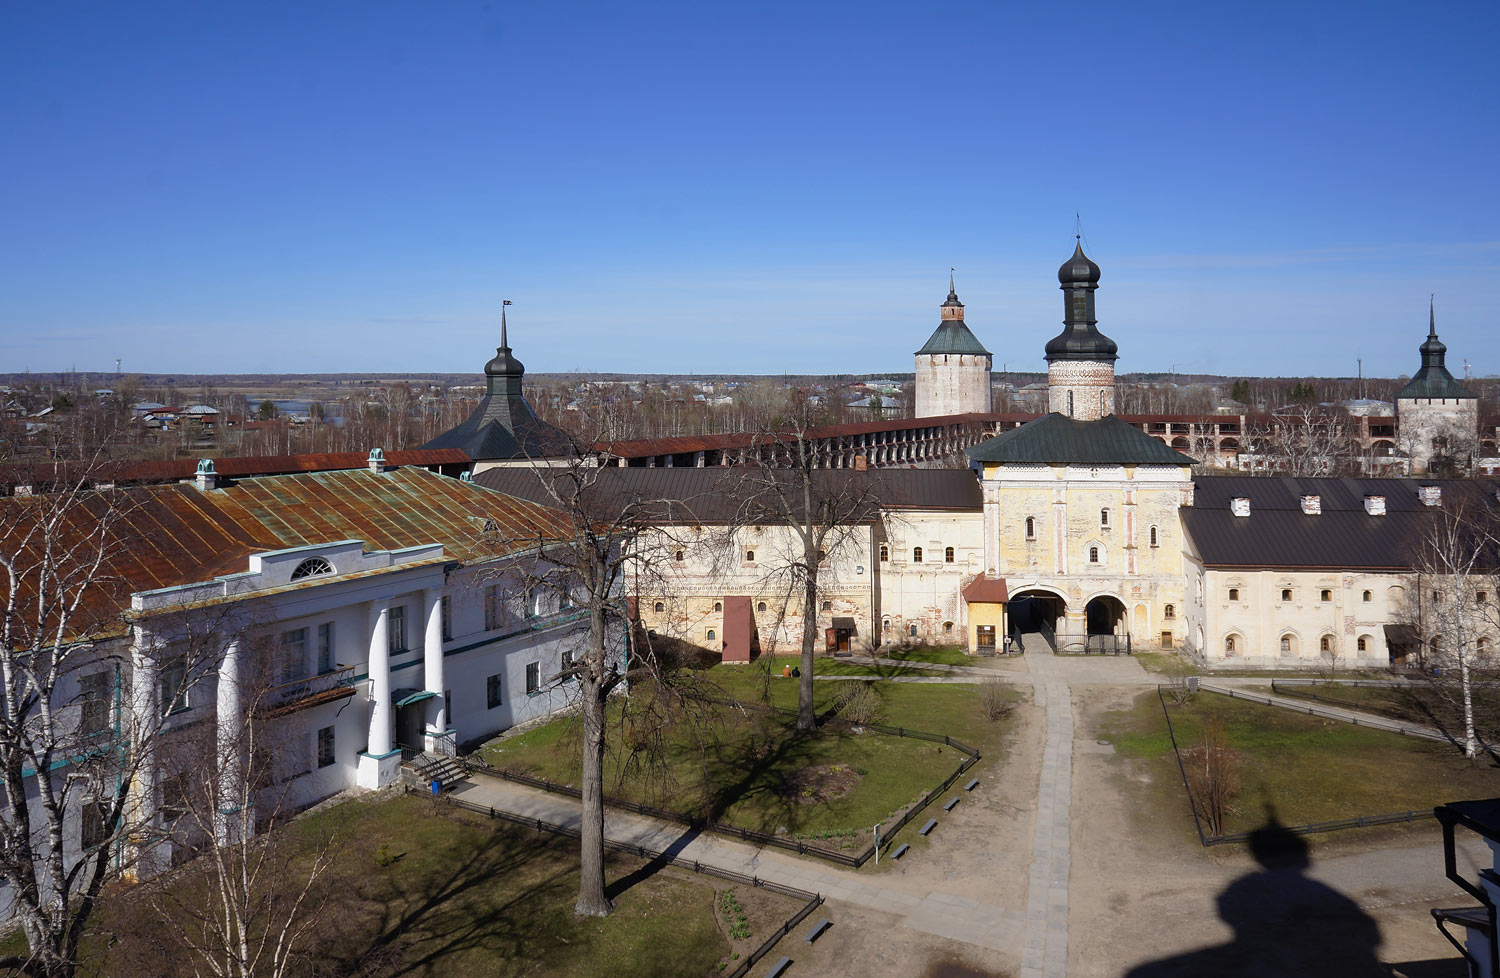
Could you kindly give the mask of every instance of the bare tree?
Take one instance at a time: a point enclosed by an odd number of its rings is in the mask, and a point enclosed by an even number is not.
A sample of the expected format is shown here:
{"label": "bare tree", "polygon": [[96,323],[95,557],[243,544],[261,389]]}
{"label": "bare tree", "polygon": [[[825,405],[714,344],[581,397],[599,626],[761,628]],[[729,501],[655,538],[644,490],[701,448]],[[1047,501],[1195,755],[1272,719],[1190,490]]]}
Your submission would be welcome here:
{"label": "bare tree", "polygon": [[1358,452],[1346,418],[1321,411],[1314,405],[1300,405],[1288,413],[1258,419],[1246,425],[1255,455],[1260,456],[1260,468],[1298,477],[1328,477],[1349,471]]}
{"label": "bare tree", "polygon": [[[63,978],[75,972],[77,951],[105,882],[120,868],[151,852],[155,821],[154,795],[149,789],[156,742],[174,704],[210,663],[211,646],[193,640],[176,622],[162,622],[149,631],[122,618],[123,590],[116,569],[139,540],[132,524],[142,497],[122,491],[90,488],[100,478],[97,464],[76,469],[70,477],[38,472],[33,482],[50,486],[50,491],[0,500],[0,580],[6,610],[0,628],[0,778],[0,873],[7,882],[11,905],[27,940],[28,954],[0,962],[29,975]],[[148,637],[171,632],[176,640],[164,645]]]}
{"label": "bare tree", "polygon": [[1480,744],[1475,717],[1474,690],[1491,666],[1488,650],[1495,641],[1497,569],[1500,565],[1500,523],[1492,503],[1480,502],[1455,492],[1456,500],[1434,510],[1418,543],[1413,564],[1415,573],[1407,601],[1406,615],[1422,648],[1428,677],[1441,698],[1451,705],[1461,730],[1458,738],[1465,757],[1476,757]]}
{"label": "bare tree", "polygon": [[878,517],[876,477],[844,470],[827,469],[816,440],[807,435],[812,422],[805,411],[795,411],[774,428],[756,436],[753,448],[757,464],[747,465],[739,475],[741,502],[736,525],[785,527],[790,534],[787,546],[768,550],[762,560],[767,585],[778,587],[783,595],[783,614],[801,612],[800,668],[797,730],[808,733],[814,729],[813,685],[818,634],[818,613],[826,574],[831,572],[831,560],[852,545],[860,530]]}
{"label": "bare tree", "polygon": [[295,727],[295,717],[280,715],[275,689],[274,658],[263,642],[240,641],[233,655],[248,660],[237,663],[234,695],[218,690],[219,710],[234,709],[233,719],[191,728],[175,743],[162,744],[163,806],[170,822],[162,827],[175,844],[197,856],[184,870],[187,877],[154,889],[149,899],[168,935],[196,961],[195,973],[224,978],[285,978],[303,957],[325,896],[316,889],[330,867],[341,840],[331,822],[314,838],[293,841],[280,827],[297,811],[292,779],[314,763],[306,734]]}

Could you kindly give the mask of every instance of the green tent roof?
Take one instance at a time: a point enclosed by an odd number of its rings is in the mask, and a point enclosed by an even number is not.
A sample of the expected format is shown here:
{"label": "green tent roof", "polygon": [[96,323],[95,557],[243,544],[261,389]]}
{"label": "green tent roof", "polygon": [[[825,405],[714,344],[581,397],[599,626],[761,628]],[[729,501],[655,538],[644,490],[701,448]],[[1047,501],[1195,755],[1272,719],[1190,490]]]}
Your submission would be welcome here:
{"label": "green tent roof", "polygon": [[1094,421],[1079,421],[1057,413],[1050,413],[968,449],[967,455],[976,462],[1067,464],[1147,464],[1185,466],[1195,464],[1196,460],[1173,449],[1113,415]]}

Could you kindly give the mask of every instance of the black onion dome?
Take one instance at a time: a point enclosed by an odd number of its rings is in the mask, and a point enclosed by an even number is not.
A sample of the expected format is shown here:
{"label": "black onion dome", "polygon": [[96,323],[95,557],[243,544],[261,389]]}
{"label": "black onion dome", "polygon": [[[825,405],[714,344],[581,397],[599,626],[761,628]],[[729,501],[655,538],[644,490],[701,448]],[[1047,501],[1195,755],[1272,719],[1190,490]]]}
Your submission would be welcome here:
{"label": "black onion dome", "polygon": [[511,349],[507,346],[497,348],[496,356],[485,364],[484,371],[487,377],[495,377],[519,375],[524,374],[524,365],[512,355]]}
{"label": "black onion dome", "polygon": [[1045,359],[1050,362],[1054,360],[1089,360],[1113,362],[1118,359],[1118,344],[1100,332],[1093,323],[1076,323],[1067,325],[1062,333],[1050,340],[1045,347]]}
{"label": "black onion dome", "polygon": [[1101,274],[1100,267],[1085,255],[1081,247],[1081,238],[1075,246],[1075,253],[1059,267],[1058,278],[1061,284],[1066,285],[1077,283],[1097,284]]}

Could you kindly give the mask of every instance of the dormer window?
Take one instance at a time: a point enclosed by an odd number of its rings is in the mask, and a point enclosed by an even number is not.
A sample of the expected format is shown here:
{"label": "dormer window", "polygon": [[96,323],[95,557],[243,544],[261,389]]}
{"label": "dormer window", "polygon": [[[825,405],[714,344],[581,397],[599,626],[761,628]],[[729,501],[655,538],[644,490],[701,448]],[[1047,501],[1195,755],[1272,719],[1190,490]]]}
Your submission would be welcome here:
{"label": "dormer window", "polygon": [[293,581],[313,576],[334,574],[334,569],[329,561],[322,557],[310,557],[299,563],[292,572],[291,577]]}

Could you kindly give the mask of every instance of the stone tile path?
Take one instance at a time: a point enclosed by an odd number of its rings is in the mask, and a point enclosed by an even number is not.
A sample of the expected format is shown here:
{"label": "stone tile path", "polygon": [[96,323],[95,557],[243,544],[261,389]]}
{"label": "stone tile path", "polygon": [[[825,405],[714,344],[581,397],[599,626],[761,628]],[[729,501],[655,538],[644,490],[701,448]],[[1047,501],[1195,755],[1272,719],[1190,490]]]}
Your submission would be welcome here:
{"label": "stone tile path", "polygon": [[1070,824],[1073,723],[1071,689],[1065,681],[1048,679],[1037,684],[1038,702],[1044,702],[1047,714],[1044,755],[1037,804],[1032,862],[1025,919],[1025,941],[1021,972],[1022,978],[1063,978],[1067,970],[1068,921],[1068,887],[1070,871]]}

